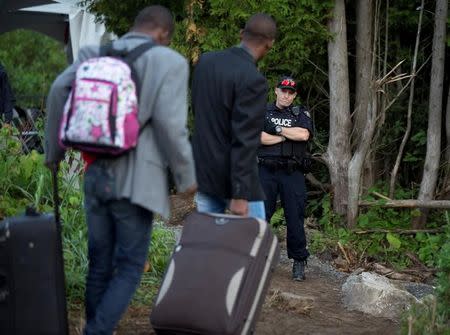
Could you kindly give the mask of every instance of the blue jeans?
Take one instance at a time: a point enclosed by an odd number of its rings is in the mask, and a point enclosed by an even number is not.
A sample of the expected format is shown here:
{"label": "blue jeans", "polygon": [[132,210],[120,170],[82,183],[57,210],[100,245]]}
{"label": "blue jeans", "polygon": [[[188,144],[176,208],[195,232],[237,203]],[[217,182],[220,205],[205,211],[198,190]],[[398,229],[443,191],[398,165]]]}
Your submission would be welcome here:
{"label": "blue jeans", "polygon": [[139,284],[148,252],[150,240],[153,215],[150,211],[132,204],[126,199],[117,200],[114,195],[114,180],[105,167],[98,166],[94,163],[88,169],[85,176],[85,206],[88,229],[88,246],[89,266],[86,284],[86,323],[84,335],[108,335],[112,334],[121,317],[126,310]]}
{"label": "blue jeans", "polygon": [[[199,212],[224,213],[229,203],[229,200],[224,199],[217,197],[212,196],[199,192],[198,192],[195,199],[196,201],[197,209]],[[265,220],[266,217],[265,212],[264,201],[249,201],[248,206],[248,216]]]}

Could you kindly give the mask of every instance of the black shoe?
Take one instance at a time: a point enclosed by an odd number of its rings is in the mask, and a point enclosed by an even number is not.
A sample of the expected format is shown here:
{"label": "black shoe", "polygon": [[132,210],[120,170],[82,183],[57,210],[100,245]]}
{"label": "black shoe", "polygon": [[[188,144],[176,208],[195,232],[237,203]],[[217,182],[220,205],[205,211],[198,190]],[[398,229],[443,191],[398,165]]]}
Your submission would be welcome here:
{"label": "black shoe", "polygon": [[295,281],[303,281],[306,279],[305,275],[305,271],[306,261],[300,261],[294,260],[292,272],[294,282]]}

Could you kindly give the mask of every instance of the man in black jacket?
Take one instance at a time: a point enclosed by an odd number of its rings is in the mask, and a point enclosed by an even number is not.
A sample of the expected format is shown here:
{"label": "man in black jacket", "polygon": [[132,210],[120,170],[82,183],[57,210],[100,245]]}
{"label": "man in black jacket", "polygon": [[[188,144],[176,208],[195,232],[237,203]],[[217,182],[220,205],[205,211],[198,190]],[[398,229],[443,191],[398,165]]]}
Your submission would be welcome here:
{"label": "man in black jacket", "polygon": [[241,33],[241,44],[225,50],[203,54],[195,68],[192,87],[192,104],[195,117],[195,129],[193,139],[193,147],[198,185],[197,202],[197,209],[202,212],[211,212],[222,213],[228,208],[233,214],[265,218],[264,201],[264,194],[259,181],[256,153],[260,142],[260,136],[264,123],[264,114],[268,88],[266,80],[256,67],[256,62],[265,56],[274,43],[276,32],[276,25],[273,19],[268,15],[260,13],[252,16],[247,22]]}

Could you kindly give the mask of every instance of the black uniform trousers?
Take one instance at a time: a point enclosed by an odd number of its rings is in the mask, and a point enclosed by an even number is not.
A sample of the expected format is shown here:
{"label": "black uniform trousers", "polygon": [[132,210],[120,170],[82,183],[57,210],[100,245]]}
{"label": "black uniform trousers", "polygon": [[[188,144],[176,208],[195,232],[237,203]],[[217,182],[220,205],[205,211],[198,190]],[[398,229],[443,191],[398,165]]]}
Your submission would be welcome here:
{"label": "black uniform trousers", "polygon": [[270,168],[265,165],[259,164],[259,170],[260,180],[266,196],[265,204],[266,216],[266,220],[269,222],[275,211],[277,198],[279,193],[284,212],[287,228],[287,237],[286,235],[288,257],[300,261],[305,261],[309,255],[306,245],[306,239],[304,227],[304,221],[306,202],[307,198],[305,180],[304,174],[298,170],[291,172],[286,169],[276,169]]}

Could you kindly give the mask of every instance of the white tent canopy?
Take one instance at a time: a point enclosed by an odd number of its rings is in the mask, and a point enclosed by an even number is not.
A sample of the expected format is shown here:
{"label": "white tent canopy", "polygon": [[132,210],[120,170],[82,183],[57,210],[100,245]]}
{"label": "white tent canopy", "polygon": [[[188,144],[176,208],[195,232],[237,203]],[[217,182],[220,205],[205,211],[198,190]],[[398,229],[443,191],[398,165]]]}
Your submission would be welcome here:
{"label": "white tent canopy", "polygon": [[103,24],[95,22],[95,17],[78,4],[79,0],[58,0],[50,1],[28,0],[0,0],[0,33],[22,28],[34,30],[48,35],[66,44],[69,42],[68,33],[70,31],[70,47],[72,51],[71,58],[76,59],[80,48],[86,45],[99,45],[104,41],[110,40],[114,37],[107,32]]}

